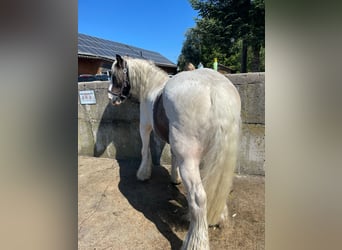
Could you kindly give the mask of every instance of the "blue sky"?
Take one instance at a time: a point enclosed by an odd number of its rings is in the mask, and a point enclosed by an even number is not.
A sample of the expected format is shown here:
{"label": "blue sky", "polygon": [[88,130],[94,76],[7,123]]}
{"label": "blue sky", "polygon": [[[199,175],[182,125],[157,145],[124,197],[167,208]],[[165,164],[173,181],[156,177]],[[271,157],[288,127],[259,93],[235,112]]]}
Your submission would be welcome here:
{"label": "blue sky", "polygon": [[111,0],[78,0],[78,32],[93,36],[110,40],[158,52],[176,64],[180,54],[186,31],[195,26],[195,19],[197,16],[197,12],[193,10],[188,0],[161,0],[157,1],[147,0],[123,0],[119,1]]}

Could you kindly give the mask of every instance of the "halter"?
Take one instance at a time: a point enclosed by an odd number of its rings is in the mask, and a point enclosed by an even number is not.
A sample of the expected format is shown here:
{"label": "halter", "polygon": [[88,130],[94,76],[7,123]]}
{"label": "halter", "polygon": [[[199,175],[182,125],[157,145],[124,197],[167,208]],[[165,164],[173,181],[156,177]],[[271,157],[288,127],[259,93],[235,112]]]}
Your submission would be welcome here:
{"label": "halter", "polygon": [[[112,95],[113,95],[112,101],[114,102],[119,99],[120,99],[121,102],[123,102],[128,98],[130,97],[130,93],[129,92],[131,87],[129,79],[128,72],[127,63],[125,63],[125,65],[123,69],[124,77],[123,83],[120,90],[121,91],[115,92],[112,91],[112,86],[109,90],[108,88],[108,93]],[[115,96],[115,100],[114,98]]]}

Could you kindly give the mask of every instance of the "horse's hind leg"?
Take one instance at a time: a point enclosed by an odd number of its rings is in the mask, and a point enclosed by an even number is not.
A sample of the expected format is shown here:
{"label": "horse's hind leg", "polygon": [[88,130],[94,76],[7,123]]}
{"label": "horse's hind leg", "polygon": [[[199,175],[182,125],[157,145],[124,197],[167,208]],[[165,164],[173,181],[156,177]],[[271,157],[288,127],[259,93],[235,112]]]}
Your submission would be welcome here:
{"label": "horse's hind leg", "polygon": [[138,170],[137,175],[138,180],[144,181],[150,178],[152,170],[152,166],[151,157],[149,149],[149,144],[150,136],[152,129],[151,125],[145,124],[140,124],[140,134],[142,142],[142,151],[141,149],[142,158],[140,166]]}
{"label": "horse's hind leg", "polygon": [[171,149],[171,182],[175,185],[177,185],[181,183],[181,179],[179,173],[179,167],[176,156],[175,155]]}
{"label": "horse's hind leg", "polygon": [[[179,163],[179,172],[186,190],[189,210],[190,223],[189,230],[183,243],[182,248],[184,250],[194,249],[203,250],[209,249],[208,229],[207,218],[207,210],[206,206],[207,200],[205,191],[202,182],[200,174],[199,166],[201,154],[201,148],[198,141],[193,139],[188,138],[180,133],[175,129],[174,129],[171,140],[172,149],[177,158],[177,163]],[[177,137],[177,141],[173,139]]]}
{"label": "horse's hind leg", "polygon": [[205,250],[209,249],[208,228],[207,220],[206,201],[206,194],[202,184],[199,169],[199,160],[192,158],[187,158],[182,161],[180,168],[180,173],[187,192],[187,198],[188,202],[190,219],[190,223],[189,230],[183,243],[182,249],[192,249]]}

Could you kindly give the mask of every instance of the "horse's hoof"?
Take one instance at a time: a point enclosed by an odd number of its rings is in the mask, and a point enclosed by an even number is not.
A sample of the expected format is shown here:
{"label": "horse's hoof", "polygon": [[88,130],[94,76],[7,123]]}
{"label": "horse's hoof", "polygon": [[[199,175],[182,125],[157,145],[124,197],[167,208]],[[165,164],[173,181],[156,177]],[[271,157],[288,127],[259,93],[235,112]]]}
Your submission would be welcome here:
{"label": "horse's hoof", "polygon": [[150,179],[141,180],[137,178],[137,181],[140,183],[148,183]]}
{"label": "horse's hoof", "polygon": [[177,177],[171,175],[171,182],[173,185],[177,185],[181,184],[181,178],[179,176],[175,176]]}
{"label": "horse's hoof", "polygon": [[181,183],[181,181],[178,181],[174,182],[176,181],[171,181],[171,184],[175,186],[182,184]]}
{"label": "horse's hoof", "polygon": [[145,171],[145,173],[141,171],[138,171],[136,176],[139,181],[144,181],[142,182],[149,180],[151,175],[150,173],[146,173]]}
{"label": "horse's hoof", "polygon": [[139,177],[137,174],[137,180],[142,182],[146,182],[151,178],[149,177]]}

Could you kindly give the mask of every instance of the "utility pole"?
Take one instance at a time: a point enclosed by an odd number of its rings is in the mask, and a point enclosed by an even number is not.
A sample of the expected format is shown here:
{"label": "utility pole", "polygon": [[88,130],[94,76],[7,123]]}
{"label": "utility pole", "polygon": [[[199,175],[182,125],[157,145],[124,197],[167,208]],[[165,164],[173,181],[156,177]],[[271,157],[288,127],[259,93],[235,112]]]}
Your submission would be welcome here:
{"label": "utility pole", "polygon": [[241,65],[241,73],[246,73],[247,71],[247,47],[248,49],[247,44],[247,42],[244,38],[242,41],[242,48]]}

